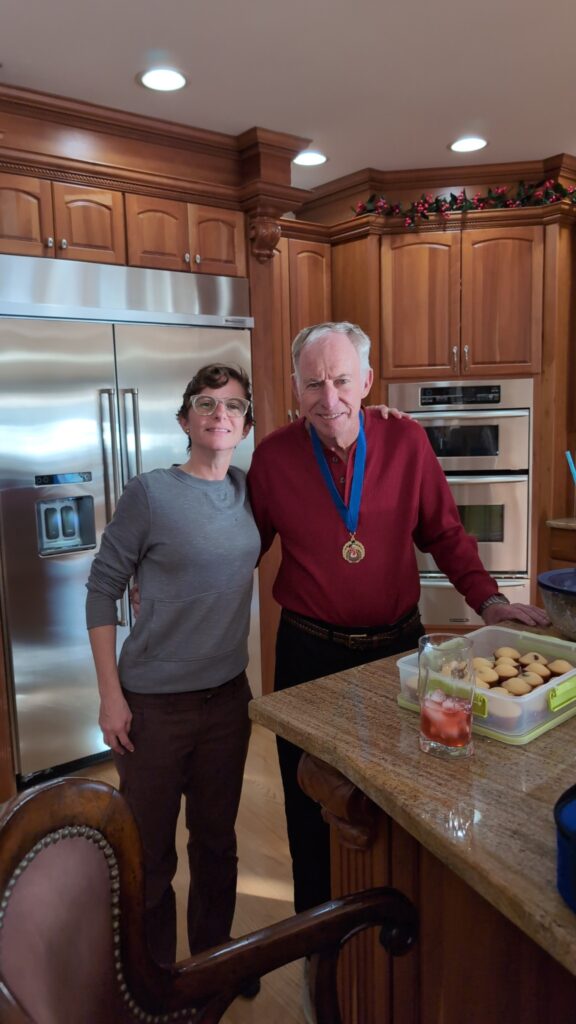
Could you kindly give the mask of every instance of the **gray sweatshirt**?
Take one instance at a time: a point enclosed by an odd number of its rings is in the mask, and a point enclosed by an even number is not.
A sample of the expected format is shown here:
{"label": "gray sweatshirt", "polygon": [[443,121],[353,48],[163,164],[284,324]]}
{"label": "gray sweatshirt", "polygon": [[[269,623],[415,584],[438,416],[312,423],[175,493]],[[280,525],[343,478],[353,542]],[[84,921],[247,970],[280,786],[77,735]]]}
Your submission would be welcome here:
{"label": "gray sweatshirt", "polygon": [[123,646],[119,662],[120,681],[127,690],[145,693],[180,692],[214,687],[224,683],[245,669],[248,661],[247,641],[254,568],[260,551],[260,540],[247,498],[244,473],[232,466],[223,481],[210,481],[194,477],[177,468],[153,470],[130,481],[118,503],[114,518],[106,529],[88,579],[87,628],[117,624],[116,602],[122,595],[132,575],[137,574],[142,606],[132,631]]}

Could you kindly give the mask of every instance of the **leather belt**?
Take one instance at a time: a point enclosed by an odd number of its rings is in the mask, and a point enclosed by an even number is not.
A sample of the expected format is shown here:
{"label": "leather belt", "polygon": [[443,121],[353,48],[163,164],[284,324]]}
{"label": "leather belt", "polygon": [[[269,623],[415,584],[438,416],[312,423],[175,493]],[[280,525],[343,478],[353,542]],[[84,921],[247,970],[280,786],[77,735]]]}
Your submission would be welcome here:
{"label": "leather belt", "polygon": [[398,638],[403,631],[417,625],[419,621],[419,612],[417,607],[397,622],[388,626],[376,627],[363,631],[341,627],[335,628],[286,610],[282,610],[282,620],[301,631],[324,640],[339,644],[351,649],[364,650],[377,648]]}

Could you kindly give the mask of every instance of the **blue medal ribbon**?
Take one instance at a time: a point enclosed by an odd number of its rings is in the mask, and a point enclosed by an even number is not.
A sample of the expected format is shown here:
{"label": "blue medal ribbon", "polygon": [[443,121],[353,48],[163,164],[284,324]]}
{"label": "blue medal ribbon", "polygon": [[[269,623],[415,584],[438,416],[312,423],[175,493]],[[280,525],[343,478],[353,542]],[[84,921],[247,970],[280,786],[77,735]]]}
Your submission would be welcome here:
{"label": "blue medal ribbon", "polygon": [[312,425],[310,425],[310,431],[315,457],[330,492],[333,501],[344,524],[349,532],[354,536],[358,523],[364,477],[366,457],[366,438],[361,413],[359,413],[359,431],[354,461],[354,466],[349,505],[345,504],[336,486],[326,459],[320,438]]}

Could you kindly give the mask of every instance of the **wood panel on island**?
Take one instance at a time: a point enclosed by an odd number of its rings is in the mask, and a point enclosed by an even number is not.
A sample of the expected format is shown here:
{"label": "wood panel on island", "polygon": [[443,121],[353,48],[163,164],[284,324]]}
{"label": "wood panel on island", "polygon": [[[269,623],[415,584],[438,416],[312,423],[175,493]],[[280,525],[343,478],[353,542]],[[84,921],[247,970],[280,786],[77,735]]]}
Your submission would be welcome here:
{"label": "wood panel on island", "polygon": [[503,227],[499,228],[472,229],[387,235],[381,240],[382,308],[382,371],[384,379],[506,375],[538,373],[541,365],[544,237],[542,226]]}
{"label": "wood panel on island", "polygon": [[[576,978],[381,809],[339,771],[311,754],[303,753],[297,775],[302,789],[322,806],[322,813],[331,829],[332,898],[373,886],[392,886],[411,898],[419,914],[419,938],[406,956],[394,958],[385,952],[375,931],[360,935],[343,950],[337,972],[343,1024],[463,1024],[507,1024],[513,1020],[527,1024],[557,1024],[574,1020],[568,1008],[575,1006]],[[462,943],[466,944],[467,967],[463,970]]]}

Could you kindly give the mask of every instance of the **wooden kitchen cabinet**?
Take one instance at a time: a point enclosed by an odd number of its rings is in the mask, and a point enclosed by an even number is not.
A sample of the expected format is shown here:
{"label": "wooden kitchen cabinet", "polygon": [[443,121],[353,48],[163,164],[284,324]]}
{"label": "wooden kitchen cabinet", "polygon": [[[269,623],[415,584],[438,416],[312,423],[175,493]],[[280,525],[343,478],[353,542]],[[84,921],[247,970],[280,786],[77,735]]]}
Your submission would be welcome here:
{"label": "wooden kitchen cabinet", "polygon": [[15,255],[44,256],[109,263],[125,263],[125,231],[123,197],[121,193],[110,190],[47,181],[19,175],[0,174],[0,251]]}
{"label": "wooden kitchen cabinet", "polygon": [[298,412],[292,388],[292,371],[291,344],[297,333],[305,327],[330,320],[331,316],[331,251],[330,244],[291,238],[286,240],[287,250],[284,254],[284,278],[288,296],[288,309],[289,313],[286,324],[288,334],[283,345],[284,367],[284,393],[288,419],[297,418]]}
{"label": "wooden kitchen cabinet", "polygon": [[242,212],[192,204],[188,204],[188,225],[191,259],[191,269],[196,272],[219,275],[236,276],[246,276],[246,258],[244,224],[244,216]]}
{"label": "wooden kitchen cabinet", "polygon": [[54,255],[54,226],[51,185],[49,181],[24,176],[1,173],[0,178],[0,251],[7,254],[34,256]]}
{"label": "wooden kitchen cabinet", "polygon": [[543,228],[538,226],[504,228],[466,229],[461,232],[424,232],[420,234],[383,236],[381,244],[382,314],[382,371],[385,379],[434,378],[467,376],[516,375],[539,372],[541,362],[543,296]]}
{"label": "wooden kitchen cabinet", "polygon": [[152,197],[126,194],[126,207],[128,251],[128,264],[136,266],[233,276],[246,276],[246,262],[243,213],[236,211],[225,210]]}
{"label": "wooden kitchen cabinet", "polygon": [[61,258],[117,264],[125,264],[126,252],[124,206],[123,194],[119,192],[86,186],[70,185],[54,182],[52,186],[54,214],[56,255]]}
{"label": "wooden kitchen cabinet", "polygon": [[558,527],[550,526],[550,552],[549,569],[568,568],[576,568],[576,529],[565,529]]}
{"label": "wooden kitchen cabinet", "polygon": [[399,377],[458,376],[460,363],[460,294],[461,232],[432,232],[428,233],[384,236],[381,243],[382,307],[382,345],[381,360],[384,379]]}
{"label": "wooden kitchen cabinet", "polygon": [[463,373],[477,375],[538,373],[541,368],[544,238],[542,226],[525,226],[462,231],[462,295],[461,368]]}

